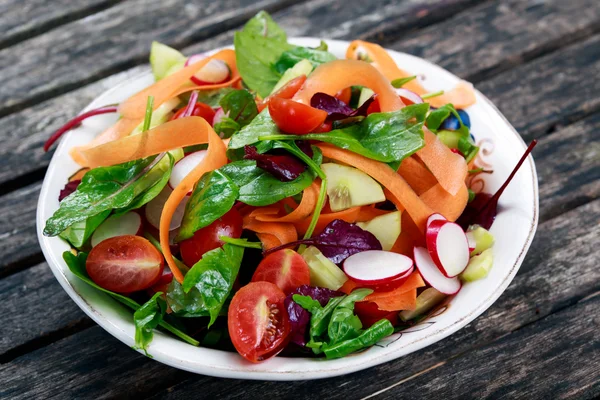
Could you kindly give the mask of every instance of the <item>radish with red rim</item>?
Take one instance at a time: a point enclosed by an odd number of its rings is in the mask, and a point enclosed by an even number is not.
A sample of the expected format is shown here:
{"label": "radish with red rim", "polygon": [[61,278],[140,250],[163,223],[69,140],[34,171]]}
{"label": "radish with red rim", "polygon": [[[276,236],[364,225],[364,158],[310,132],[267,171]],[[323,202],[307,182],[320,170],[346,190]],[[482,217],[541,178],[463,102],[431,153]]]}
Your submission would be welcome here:
{"label": "radish with red rim", "polygon": [[413,251],[416,266],[421,276],[428,284],[442,293],[449,295],[457,294],[461,287],[461,283],[459,279],[455,277],[453,278],[449,278],[443,275],[433,261],[427,249],[422,247],[415,247]]}
{"label": "radish with red rim", "polygon": [[427,224],[425,225],[429,226],[433,221],[439,220],[443,221],[447,221],[447,219],[442,215],[438,213],[434,213],[430,215],[427,220]]}
{"label": "radish with red rim", "polygon": [[[144,214],[146,219],[150,225],[157,229],[160,229],[160,220],[164,206],[166,202],[173,190],[166,186],[156,197],[146,204]],[[190,197],[191,196],[186,196],[181,202],[173,215],[170,225],[169,230],[172,231],[180,227],[183,217],[186,205]]]}
{"label": "radish with red rim", "polygon": [[208,150],[200,150],[193,153],[187,155],[176,163],[173,168],[169,181],[170,188],[174,190],[192,170],[202,162],[206,156]]}
{"label": "radish with red rim", "polygon": [[451,222],[439,220],[435,220],[428,225],[426,232],[426,240],[427,248],[432,259],[442,273],[447,277],[454,277],[460,274],[466,267],[469,261],[469,246],[466,235],[460,226]]}
{"label": "radish with red rim", "polygon": [[[190,78],[195,84],[199,85],[216,84],[224,82],[228,79],[231,73],[229,66],[222,60],[216,59],[212,59],[194,75]],[[192,56],[186,61],[185,66],[193,64],[205,59],[207,57],[203,54],[202,54]]]}
{"label": "radish with red rim", "polygon": [[143,226],[141,216],[135,212],[128,212],[122,215],[113,215],[106,219],[94,232],[91,238],[91,245],[94,247],[103,241],[109,238],[126,235],[141,235]]}
{"label": "radish with red rim", "polygon": [[362,284],[375,285],[389,283],[403,276],[413,268],[413,263],[410,258],[400,254],[381,250],[369,250],[352,255],[345,260],[343,266],[344,272],[354,281]]}

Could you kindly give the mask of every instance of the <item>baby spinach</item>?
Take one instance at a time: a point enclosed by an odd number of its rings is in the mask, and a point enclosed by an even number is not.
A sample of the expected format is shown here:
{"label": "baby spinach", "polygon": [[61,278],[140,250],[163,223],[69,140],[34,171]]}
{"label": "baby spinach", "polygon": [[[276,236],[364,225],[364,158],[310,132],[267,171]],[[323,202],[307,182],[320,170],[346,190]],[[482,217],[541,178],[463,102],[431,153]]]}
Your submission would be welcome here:
{"label": "baby spinach", "polygon": [[229,93],[237,89],[229,88],[222,88],[211,90],[202,90],[198,91],[198,96],[197,101],[208,105],[213,108],[218,108],[222,99]]}
{"label": "baby spinach", "polygon": [[152,357],[147,353],[147,348],[153,338],[153,330],[159,325],[163,318],[166,311],[166,303],[161,297],[163,293],[161,292],[157,292],[148,301],[135,311],[133,316],[135,328],[135,348],[138,349],[143,350],[147,356]]}
{"label": "baby spinach", "polygon": [[193,287],[197,290],[200,295],[201,303],[203,308],[210,316],[209,327],[213,324],[219,314],[229,295],[239,271],[244,251],[243,247],[232,245],[226,243],[220,248],[215,249],[208,252],[203,255],[201,260],[196,263],[186,275],[183,284],[183,290],[188,294]]}
{"label": "baby spinach", "polygon": [[431,111],[427,118],[426,123],[427,126],[432,132],[437,133],[442,127],[445,120],[452,115],[458,120],[459,128],[454,131],[459,133],[460,137],[458,141],[458,149],[465,158],[467,163],[471,161],[477,154],[480,148],[474,144],[470,136],[470,130],[468,126],[464,124],[460,115],[451,103]]}
{"label": "baby spinach", "polygon": [[[140,304],[126,296],[112,292],[101,287],[91,280],[86,271],[86,267],[87,253],[80,252],[77,256],[69,251],[65,251],[63,254],[63,258],[67,265],[70,271],[80,279],[89,285],[105,293],[134,311],[138,310],[141,306]],[[186,334],[181,330],[177,328],[165,321],[162,321],[158,324],[163,328],[177,336],[191,345],[198,346],[199,342]]]}
{"label": "baby spinach", "polygon": [[230,92],[223,97],[219,103],[226,115],[223,119],[214,126],[215,131],[223,138],[228,138],[245,126],[249,124],[258,114],[258,110],[253,95],[245,89],[240,90],[235,90]]}
{"label": "baby spinach", "polygon": [[314,68],[321,64],[338,59],[332,54],[325,50],[316,49],[304,47],[294,47],[293,49],[283,52],[277,61],[274,65],[274,68],[278,73],[283,74],[287,69],[291,68],[301,60],[306,59],[310,61]]}
{"label": "baby spinach", "polygon": [[174,279],[167,287],[166,297],[168,306],[177,317],[205,317],[209,316],[208,310],[206,310],[202,296],[199,291],[195,288],[190,289],[190,291],[186,293],[183,289],[182,285],[180,284]]}
{"label": "baby spinach", "polygon": [[384,338],[394,333],[394,328],[390,321],[386,319],[382,319],[374,324],[369,328],[361,332],[357,337],[338,342],[329,346],[326,346],[322,349],[328,359],[341,358],[362,349],[371,347]]}
{"label": "baby spinach", "polygon": [[70,226],[65,230],[59,234],[61,238],[68,241],[74,248],[81,248],[88,240],[99,225],[108,217],[111,212],[109,209],[89,218],[84,221],[78,222]]}
{"label": "baby spinach", "polygon": [[247,145],[255,145],[259,153],[264,153],[270,150],[273,144],[272,141],[259,141],[259,137],[269,135],[279,135],[282,133],[272,119],[267,108],[265,109],[248,125],[232,136],[228,146],[227,155],[230,160],[239,160],[243,158],[244,154],[244,147]]}

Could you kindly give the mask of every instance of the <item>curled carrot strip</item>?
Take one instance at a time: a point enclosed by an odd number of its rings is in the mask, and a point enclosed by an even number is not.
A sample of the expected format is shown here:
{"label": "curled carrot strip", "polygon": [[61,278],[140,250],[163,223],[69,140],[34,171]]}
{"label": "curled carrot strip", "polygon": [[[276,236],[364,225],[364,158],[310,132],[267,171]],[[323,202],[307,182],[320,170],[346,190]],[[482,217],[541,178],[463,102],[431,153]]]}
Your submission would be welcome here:
{"label": "curled carrot strip", "polygon": [[256,215],[256,220],[264,222],[288,222],[290,223],[299,222],[311,216],[316,207],[320,186],[317,182],[313,182],[304,192],[300,204],[290,213],[280,217],[266,214]]}
{"label": "curled carrot strip", "polygon": [[[377,44],[357,40],[350,43],[346,53],[346,59],[360,59],[362,55],[360,53],[364,51],[368,57],[372,61],[372,65],[376,68],[390,81],[400,78],[404,78],[413,75],[399,68],[396,63],[386,50]],[[456,108],[465,108],[476,103],[475,93],[471,84],[462,80],[456,87],[439,96],[430,98],[426,101],[433,107],[440,107],[451,102]],[[403,87],[416,93],[422,95],[428,92],[424,87],[415,80],[413,80],[403,85]]]}
{"label": "curled carrot strip", "polygon": [[257,233],[257,236],[259,240],[260,240],[262,244],[263,250],[267,250],[280,246],[281,244],[280,240],[274,235],[266,233]]}
{"label": "curled carrot strip", "polygon": [[317,145],[322,151],[324,156],[357,168],[366,173],[379,182],[394,198],[396,206],[400,206],[405,209],[420,229],[424,232],[426,225],[427,218],[432,214],[432,210],[421,200],[404,179],[386,164],[372,160],[361,155],[339,148],[321,143]]}
{"label": "curled carrot strip", "polygon": [[313,95],[318,92],[324,93],[334,96],[340,91],[351,86],[362,86],[370,88],[378,95],[378,99],[380,106],[382,112],[396,111],[404,106],[404,105],[387,79],[375,68],[369,64],[361,61],[351,60],[336,60],[318,66],[309,76],[302,87],[292,99],[305,104],[309,104]]}
{"label": "curled carrot strip", "polygon": [[360,211],[356,219],[357,222],[364,222],[369,221],[379,216],[384,215],[389,213],[391,211],[378,209],[377,208],[370,206],[364,206],[360,208]]}
{"label": "curled carrot strip", "polygon": [[[172,148],[183,147],[178,141],[178,133],[185,135],[196,144],[208,143],[208,150],[205,159],[189,173],[173,191],[165,203],[160,220],[160,242],[165,259],[175,278],[179,283],[183,283],[183,276],[174,261],[169,244],[169,230],[171,221],[176,210],[183,199],[205,173],[219,168],[227,163],[226,148],[223,142],[208,123],[202,117],[187,117],[166,123],[152,130],[139,135],[131,136],[124,139],[135,138],[157,130],[167,135],[171,133]],[[165,150],[153,150],[153,154]],[[174,126],[181,130],[169,129]]]}
{"label": "curled carrot strip", "polygon": [[409,157],[401,162],[398,172],[407,182],[418,195],[420,195],[437,184],[437,180],[423,164],[423,163],[414,157]]}
{"label": "curled carrot strip", "polygon": [[[319,233],[330,223],[334,220],[339,219],[347,222],[352,223],[356,222],[358,217],[360,213],[361,207],[354,207],[341,211],[337,212],[321,213],[318,219],[317,223],[315,227],[315,233]],[[305,219],[294,224],[296,228],[300,234],[304,234],[307,230],[311,221],[310,217]]]}
{"label": "curled carrot strip", "polygon": [[298,238],[296,230],[292,224],[288,223],[264,222],[258,221],[250,217],[246,217],[243,221],[243,229],[254,231],[257,235],[263,244],[264,250],[279,246],[283,244],[289,243],[297,240]]}
{"label": "curled carrot strip", "polygon": [[462,185],[456,195],[452,195],[447,192],[438,184],[437,184],[419,196],[427,206],[428,205],[432,210],[443,215],[447,220],[454,221],[463,213],[468,201],[468,190],[465,184]]}
{"label": "curled carrot strip", "polygon": [[425,127],[423,127],[425,141],[426,145],[416,153],[419,158],[431,172],[438,182],[446,191],[452,195],[456,195],[460,189],[464,186],[464,181],[468,171],[466,162],[464,158],[458,154],[454,153],[444,144],[438,138],[438,137]]}

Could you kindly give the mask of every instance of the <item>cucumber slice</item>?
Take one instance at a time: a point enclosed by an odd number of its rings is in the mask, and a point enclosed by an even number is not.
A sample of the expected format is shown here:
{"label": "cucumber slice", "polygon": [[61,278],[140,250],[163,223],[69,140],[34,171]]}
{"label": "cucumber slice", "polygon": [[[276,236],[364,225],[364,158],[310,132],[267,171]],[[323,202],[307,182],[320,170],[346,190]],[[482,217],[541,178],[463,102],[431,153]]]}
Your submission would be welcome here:
{"label": "cucumber slice", "polygon": [[421,293],[416,299],[416,308],[413,310],[405,310],[400,312],[399,316],[403,321],[407,321],[424,314],[428,312],[446,298],[446,295],[440,292],[434,288],[428,288]]}
{"label": "cucumber slice", "polygon": [[154,41],[151,46],[150,57],[150,63],[156,81],[163,79],[171,71],[174,66],[179,65],[183,66],[186,60],[186,57],[178,51],[166,45]]}
{"label": "cucumber slice", "polygon": [[[151,119],[150,128],[151,129],[169,121],[173,114],[172,111],[180,104],[180,100],[177,98],[173,98],[160,105],[157,109],[153,111]],[[143,123],[142,121],[131,133],[130,135],[136,135],[142,133]]]}
{"label": "cucumber slice", "polygon": [[363,229],[371,233],[380,241],[383,250],[388,251],[391,249],[399,236],[401,232],[401,211],[395,211],[376,217],[369,221],[365,222],[358,222],[357,225]]}
{"label": "cucumber slice", "polygon": [[437,132],[437,136],[447,147],[451,148],[458,149],[458,143],[460,139],[462,136],[459,132],[455,131],[445,130],[441,130]]}
{"label": "cucumber slice", "polygon": [[488,274],[493,264],[493,254],[491,248],[482,252],[480,255],[474,256],[471,258],[467,267],[464,272],[460,275],[461,279],[466,282],[470,282],[485,278]]}
{"label": "cucumber slice", "polygon": [[341,211],[353,207],[367,205],[385,201],[386,199],[380,184],[368,175],[356,168],[334,163],[325,163],[320,166],[328,178],[327,192],[331,209],[334,212]]}
{"label": "cucumber slice", "polygon": [[310,271],[310,277],[311,285],[316,286],[323,287],[334,290],[338,290],[348,279],[345,273],[336,265],[327,258],[314,246],[310,246],[302,252],[302,256],[307,263]]}
{"label": "cucumber slice", "polygon": [[302,75],[308,76],[313,70],[313,66],[311,62],[307,59],[303,59],[297,63],[291,68],[287,69],[282,76],[273,89],[271,93],[274,93],[282,87],[287,83],[293,79]]}
{"label": "cucumber slice", "polygon": [[480,253],[492,247],[494,243],[494,238],[492,234],[488,231],[482,227],[478,225],[474,225],[469,227],[466,234],[469,241],[469,243],[475,243],[475,248],[469,255],[473,256]]}
{"label": "cucumber slice", "polygon": [[370,88],[363,87],[361,90],[361,91],[358,103],[357,108],[363,105],[369,98],[375,94],[373,90],[369,89]]}

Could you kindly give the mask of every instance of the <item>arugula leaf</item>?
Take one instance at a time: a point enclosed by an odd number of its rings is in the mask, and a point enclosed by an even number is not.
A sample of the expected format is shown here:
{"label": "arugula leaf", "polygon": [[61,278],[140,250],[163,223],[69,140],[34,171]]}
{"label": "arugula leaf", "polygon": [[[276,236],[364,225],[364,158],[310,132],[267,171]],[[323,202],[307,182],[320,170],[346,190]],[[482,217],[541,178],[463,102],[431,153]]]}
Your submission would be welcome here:
{"label": "arugula leaf", "polygon": [[[86,269],[87,254],[82,252],[81,252],[76,256],[68,250],[63,253],[63,258],[71,272],[89,285],[109,295],[126,306],[135,311],[139,309],[142,306],[128,297],[109,291],[94,283],[88,275]],[[188,343],[198,347],[199,342],[186,334],[182,331],[165,321],[162,321],[158,324],[163,328],[177,336]]]}
{"label": "arugula leaf", "polygon": [[314,68],[321,64],[332,61],[337,59],[337,57],[330,53],[323,50],[304,47],[294,47],[296,48],[283,52],[280,57],[274,65],[274,69],[280,74],[283,74],[287,69],[291,68],[303,59],[306,59],[310,61]]}
{"label": "arugula leaf", "polygon": [[142,179],[156,164],[159,160],[155,157],[146,158],[117,165],[92,169],[86,173],[76,191],[67,197],[61,202],[58,210],[47,220],[43,235],[54,237],[71,225],[108,210],[127,207],[131,204],[141,195],[164,177],[152,175],[149,179]]}
{"label": "arugula leaf", "polygon": [[221,169],[205,173],[197,184],[186,206],[179,233],[176,238],[176,242],[192,237],[195,231],[207,226],[222,216],[232,208],[236,200],[239,196],[239,189],[231,179]]}
{"label": "arugula leaf", "polygon": [[416,79],[416,75],[414,75],[412,76],[403,78],[399,78],[392,81],[391,80],[391,85],[395,88],[400,88],[407,83],[415,79]]}
{"label": "arugula leaf", "polygon": [[223,138],[229,138],[236,132],[243,127],[249,124],[258,114],[258,110],[253,96],[246,90],[233,90],[227,94],[221,99],[220,104],[227,116],[222,119],[219,123],[215,124],[215,131]]}
{"label": "arugula leaf", "polygon": [[147,353],[147,348],[153,338],[153,331],[159,324],[161,322],[166,311],[166,302],[161,298],[162,292],[156,292],[146,303],[136,310],[134,314],[135,334],[135,349],[143,350],[148,357],[152,357]]}
{"label": "arugula leaf", "polygon": [[259,141],[259,137],[267,135],[280,135],[282,133],[272,119],[267,108],[258,114],[250,124],[244,127],[238,132],[232,136],[228,146],[227,155],[230,160],[239,160],[243,158],[244,154],[244,147],[247,145],[256,145],[258,152],[262,154],[270,150],[273,144],[272,141]]}
{"label": "arugula leaf", "polygon": [[220,248],[215,249],[208,252],[203,255],[201,260],[196,263],[185,276],[183,284],[183,289],[188,294],[192,288],[196,288],[201,297],[204,310],[208,311],[210,318],[209,327],[214,323],[230,293],[239,270],[244,252],[244,248],[239,246],[231,245],[227,243]]}
{"label": "arugula leaf", "polygon": [[100,224],[109,216],[111,212],[109,209],[94,216],[87,218],[86,220],[75,223],[59,234],[61,238],[68,241],[74,248],[81,248],[87,241]]}
{"label": "arugula leaf", "polygon": [[360,123],[331,131],[327,133],[312,133],[304,135],[259,135],[260,140],[316,140],[331,143],[337,146],[354,152],[375,160],[383,162],[401,161],[414,153],[425,145],[422,128],[429,107],[427,103],[411,105],[395,112],[371,114]]}
{"label": "arugula leaf", "polygon": [[369,328],[361,332],[357,337],[339,342],[330,346],[324,347],[323,351],[328,359],[340,358],[362,349],[373,346],[382,339],[394,333],[394,328],[390,321],[386,319],[382,319],[374,324]]}

